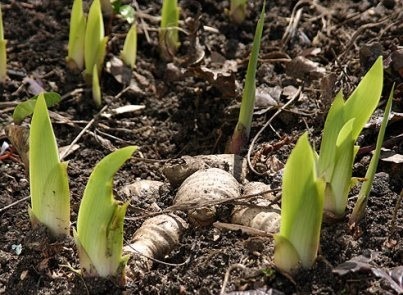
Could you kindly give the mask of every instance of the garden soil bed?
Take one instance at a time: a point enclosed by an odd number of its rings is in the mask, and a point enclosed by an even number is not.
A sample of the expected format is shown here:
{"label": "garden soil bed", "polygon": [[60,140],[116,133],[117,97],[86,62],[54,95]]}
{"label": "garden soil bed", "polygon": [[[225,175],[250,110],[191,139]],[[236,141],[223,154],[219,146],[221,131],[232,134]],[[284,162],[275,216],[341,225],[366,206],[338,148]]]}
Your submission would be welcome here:
{"label": "garden soil bed", "polygon": [[[225,13],[230,1],[182,1],[182,27],[187,33],[180,33],[182,46],[170,65],[160,59],[158,49],[158,21],[154,18],[160,14],[161,1],[136,1],[141,11],[137,16],[139,27],[137,66],[133,75],[133,86],[129,90],[106,70],[102,73],[103,113],[92,104],[90,91],[86,89],[81,76],[70,72],[65,64],[71,1],[2,0],[3,15],[8,57],[8,80],[3,86],[0,102],[0,144],[11,141],[5,136],[4,127],[12,123],[12,112],[16,104],[33,96],[38,85],[47,91],[55,91],[62,95],[62,102],[50,111],[59,146],[69,146],[88,124],[88,130],[77,140],[78,148],[67,156],[72,200],[71,221],[75,228],[79,204],[89,175],[98,161],[115,149],[129,145],[137,145],[140,149],[118,172],[114,180],[115,195],[118,200],[128,201],[129,197],[120,192],[123,186],[140,179],[163,181],[166,185],[156,202],[161,209],[171,206],[177,189],[169,184],[162,171],[168,162],[185,155],[206,155],[223,153],[237,121],[240,98],[255,27],[263,1],[249,1],[247,19],[240,25],[232,24]],[[226,272],[230,273],[224,292],[259,290],[245,294],[396,294],[389,281],[376,276],[365,267],[341,276],[332,271],[340,264],[361,255],[370,259],[368,264],[386,270],[403,265],[402,238],[402,208],[395,210],[402,186],[403,168],[401,161],[380,161],[365,217],[354,231],[349,230],[347,222],[358,188],[353,189],[345,220],[323,226],[318,261],[311,270],[302,271],[292,278],[276,270],[272,261],[273,243],[271,238],[247,235],[239,231],[224,231],[212,226],[188,228],[175,249],[162,259],[165,263],[154,262],[153,268],[140,279],[129,278],[124,289],[108,280],[85,279],[72,270],[80,268],[74,241],[50,241],[42,231],[32,231],[27,211],[30,184],[23,165],[17,158],[0,160],[0,294],[220,294]],[[398,156],[403,154],[402,94],[403,90],[403,4],[401,0],[368,1],[268,1],[257,78],[259,96],[251,132],[252,139],[280,106],[294,99],[261,134],[252,152],[252,166],[260,175],[249,170],[248,179],[269,184],[275,189],[281,187],[281,169],[299,136],[308,130],[314,146],[318,147],[325,116],[333,97],[342,88],[347,97],[378,56],[383,55],[385,63],[384,94],[372,122],[382,118],[385,102],[392,85],[396,83],[393,108],[394,118],[389,124],[385,138],[388,150]],[[364,177],[380,124],[370,124],[359,138],[359,144],[364,148],[358,154],[354,168],[354,176]],[[107,63],[118,57],[129,26],[124,20],[115,17],[108,26],[109,37]],[[126,244],[147,216],[140,209],[147,210],[150,200],[131,201],[128,209],[124,235]],[[220,206],[218,221],[229,222],[233,203]],[[143,105],[143,110],[113,115],[113,110],[124,105]],[[217,79],[210,73],[216,69]]]}

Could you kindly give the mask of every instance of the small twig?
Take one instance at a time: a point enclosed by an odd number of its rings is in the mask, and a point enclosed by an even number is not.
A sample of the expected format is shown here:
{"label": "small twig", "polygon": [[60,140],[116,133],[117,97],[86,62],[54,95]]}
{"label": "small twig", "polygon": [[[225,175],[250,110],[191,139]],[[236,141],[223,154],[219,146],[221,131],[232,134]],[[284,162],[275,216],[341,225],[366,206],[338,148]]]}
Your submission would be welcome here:
{"label": "small twig", "polygon": [[225,274],[222,286],[220,293],[220,295],[221,295],[225,294],[225,290],[228,283],[230,274],[232,270],[237,269],[242,269],[243,271],[247,267],[242,264],[233,264],[231,265],[230,265]]}
{"label": "small twig", "polygon": [[10,204],[0,209],[0,213],[16,205],[29,199],[31,197],[29,196],[27,197],[25,197]]}
{"label": "small twig", "polygon": [[68,97],[72,97],[76,95],[84,92],[84,88],[77,88],[73,90],[69,92],[68,92],[61,96],[61,101],[62,101],[68,98]]}
{"label": "small twig", "polygon": [[143,28],[146,39],[148,43],[151,43],[151,39],[148,32],[148,26],[145,22],[143,17],[142,17],[140,8],[137,2],[138,1],[133,1],[133,4],[135,8],[137,17],[139,17]]}
{"label": "small twig", "polygon": [[87,130],[91,127],[101,114],[101,113],[105,111],[108,107],[106,104],[94,117],[93,119],[88,122],[88,123],[81,131],[77,136],[66,149],[62,155],[60,157],[60,161],[68,154],[71,149],[79,140]]}
{"label": "small twig", "polygon": [[299,96],[302,90],[303,89],[300,85],[297,91],[290,100],[274,113],[272,116],[265,124],[257,133],[252,140],[252,141],[249,147],[247,155],[247,160],[249,168],[256,174],[259,175],[263,175],[263,173],[257,172],[254,168],[251,163],[251,154],[255,144],[257,140],[264,130],[270,125],[274,118],[278,115]]}

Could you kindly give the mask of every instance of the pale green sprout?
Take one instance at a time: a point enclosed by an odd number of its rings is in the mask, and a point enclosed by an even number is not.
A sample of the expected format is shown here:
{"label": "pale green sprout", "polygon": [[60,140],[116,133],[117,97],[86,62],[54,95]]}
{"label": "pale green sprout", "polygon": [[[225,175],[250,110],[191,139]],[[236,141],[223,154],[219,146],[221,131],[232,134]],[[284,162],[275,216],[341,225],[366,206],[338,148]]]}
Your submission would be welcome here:
{"label": "pale green sprout", "polygon": [[108,40],[105,36],[104,30],[104,26],[100,2],[100,0],[94,0],[90,7],[87,21],[87,25],[85,33],[85,44],[84,46],[85,50],[84,54],[85,68],[84,77],[87,83],[91,85],[92,80],[94,65],[96,65],[97,69],[98,75],[100,75],[102,68],[106,52],[106,45]]}
{"label": "pale green sprout", "polygon": [[6,81],[7,75],[7,59],[6,48],[7,40],[4,39],[4,35],[3,22],[1,6],[0,4],[0,83],[4,83]]}
{"label": "pale green sprout", "polygon": [[69,38],[68,49],[68,56],[66,57],[67,65],[71,70],[77,70],[82,71],[84,66],[84,48],[85,40],[86,22],[86,18],[83,11],[83,7],[82,0],[74,0],[71,13],[70,24]]}
{"label": "pale green sprout", "polygon": [[389,97],[385,110],[384,115],[379,132],[377,139],[376,148],[373,156],[371,160],[367,171],[365,176],[365,180],[360,189],[357,200],[355,204],[354,208],[349,220],[349,224],[353,226],[357,224],[361,220],[365,213],[366,206],[369,196],[378,163],[382,146],[385,133],[391,109],[393,97],[394,85],[391,91]]}
{"label": "pale green sprout", "polygon": [[33,226],[42,225],[49,229],[52,236],[57,237],[68,236],[70,227],[70,196],[66,162],[60,162],[56,139],[54,135],[45,100],[44,95],[40,94],[36,102],[31,123],[29,139],[29,171],[31,202],[31,206],[28,210]]}
{"label": "pale green sprout", "polygon": [[347,203],[348,194],[353,183],[352,174],[352,167],[354,159],[359,147],[354,145],[365,124],[369,119],[376,108],[380,99],[383,85],[383,65],[382,58],[380,56],[364,77],[347,101],[344,101],[342,93],[338,93],[330,109],[325,123],[319,156],[318,168],[319,174],[326,182],[326,190],[324,208],[326,213],[333,218],[340,218],[344,216]]}
{"label": "pale green sprout", "polygon": [[132,69],[135,68],[136,59],[137,51],[137,27],[135,23],[134,23],[129,30],[127,35],[125,39],[124,45],[120,55],[125,64],[131,67]]}
{"label": "pale green sprout", "polygon": [[124,282],[125,275],[124,271],[129,256],[122,256],[123,242],[123,223],[128,203],[121,204],[113,198],[113,178],[118,169],[125,163],[138,148],[134,146],[129,146],[115,151],[104,158],[97,164],[92,173],[86,186],[79,210],[77,221],[77,231],[73,231],[79,253],[80,265],[83,276],[115,277],[119,282]]}
{"label": "pale green sprout", "polygon": [[98,73],[97,65],[94,65],[93,69],[92,82],[92,95],[94,102],[98,108],[101,104],[102,100],[102,95],[99,78]]}
{"label": "pale green sprout", "polygon": [[319,246],[325,184],[323,180],[317,177],[316,156],[309,142],[307,133],[304,133],[298,140],[288,159],[284,169],[282,188],[281,215],[280,232],[274,236],[275,243],[274,256],[274,262],[277,268],[285,272],[290,273],[296,271],[299,267],[308,268],[312,266],[316,259]]}
{"label": "pale green sprout", "polygon": [[236,23],[236,24],[240,24],[245,20],[246,14],[247,4],[247,0],[231,0],[230,5],[229,15],[232,21]]}
{"label": "pale green sprout", "polygon": [[249,138],[253,114],[255,103],[256,81],[255,79],[257,66],[258,56],[260,48],[261,38],[263,30],[265,14],[265,1],[257,25],[256,29],[251,53],[248,65],[240,110],[238,121],[228,148],[228,152],[236,154],[239,154],[243,146],[245,145]]}
{"label": "pale green sprout", "polygon": [[172,58],[175,54],[180,45],[178,32],[179,20],[180,9],[177,4],[177,0],[164,0],[162,5],[161,20],[160,28],[159,33],[159,44],[161,57],[165,60],[172,60]]}

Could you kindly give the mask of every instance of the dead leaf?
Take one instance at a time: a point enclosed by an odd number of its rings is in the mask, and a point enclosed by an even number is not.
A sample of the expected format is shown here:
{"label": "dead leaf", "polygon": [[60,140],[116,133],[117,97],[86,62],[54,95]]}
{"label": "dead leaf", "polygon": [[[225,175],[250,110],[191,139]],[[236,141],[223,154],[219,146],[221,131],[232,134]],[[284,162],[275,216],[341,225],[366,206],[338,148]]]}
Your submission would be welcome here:
{"label": "dead leaf", "polygon": [[349,260],[338,265],[333,269],[333,273],[335,273],[341,276],[345,275],[351,272],[366,271],[370,271],[372,267],[369,263],[371,259],[362,255],[351,258],[350,260]]}
{"label": "dead leaf", "polygon": [[105,112],[100,115],[104,117],[107,118],[111,118],[112,116],[126,113],[137,112],[137,111],[145,109],[145,105],[124,105],[126,106],[119,107],[111,110],[109,113]]}
{"label": "dead leaf", "polygon": [[304,80],[304,79],[309,78],[314,80],[323,77],[326,71],[324,67],[320,64],[312,61],[302,56],[298,56],[286,65],[286,71],[287,75]]}
{"label": "dead leaf", "polygon": [[393,150],[382,148],[381,151],[380,160],[384,162],[389,162],[397,164],[402,164],[403,162],[403,155],[395,153]]}
{"label": "dead leaf", "polygon": [[5,127],[5,132],[7,137],[11,143],[14,148],[15,148],[23,163],[27,174],[28,176],[29,170],[29,129],[26,127],[21,126],[17,125],[9,125]]}
{"label": "dead leaf", "polygon": [[352,258],[345,262],[340,264],[333,269],[333,273],[335,273],[342,276],[352,272],[352,273],[359,272],[366,272],[370,271],[377,277],[385,279],[389,283],[390,287],[400,294],[403,293],[403,288],[402,284],[403,278],[403,266],[398,266],[393,268],[389,270],[387,269],[385,270],[376,266],[371,265],[370,263],[373,259],[361,255]]}
{"label": "dead leaf", "polygon": [[259,109],[262,108],[274,107],[278,107],[279,105],[278,101],[272,97],[269,93],[260,89],[256,89],[255,100],[255,108]]}
{"label": "dead leaf", "polygon": [[195,77],[201,79],[205,80],[215,87],[221,92],[224,97],[232,98],[237,96],[237,87],[235,75],[234,73],[237,69],[235,61],[227,60],[220,69],[211,69],[204,66],[194,66],[187,69],[184,75],[190,75]]}
{"label": "dead leaf", "polygon": [[115,79],[115,80],[121,84],[125,85],[129,85],[130,81],[132,77],[132,69],[123,63],[123,61],[115,56],[113,56],[106,64],[105,68],[106,72],[112,75]]}
{"label": "dead leaf", "polygon": [[27,90],[30,94],[35,95],[37,95],[45,91],[41,84],[34,79],[30,77],[25,77],[23,80],[23,84],[27,86]]}
{"label": "dead leaf", "polygon": [[[59,148],[59,156],[65,158],[70,155],[76,151],[80,148],[80,145],[76,144],[72,145],[74,146],[67,145],[69,146],[63,146]],[[67,154],[66,152],[67,150]]]}

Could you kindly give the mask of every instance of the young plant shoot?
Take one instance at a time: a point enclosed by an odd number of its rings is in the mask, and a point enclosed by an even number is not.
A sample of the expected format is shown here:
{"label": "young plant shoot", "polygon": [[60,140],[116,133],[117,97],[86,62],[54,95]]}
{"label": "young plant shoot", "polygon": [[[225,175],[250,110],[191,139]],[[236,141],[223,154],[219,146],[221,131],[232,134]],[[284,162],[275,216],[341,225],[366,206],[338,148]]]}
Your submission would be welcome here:
{"label": "young plant shoot", "polygon": [[238,121],[231,139],[228,149],[229,153],[239,154],[243,146],[245,145],[249,138],[255,102],[256,83],[255,79],[257,66],[258,57],[263,29],[265,14],[265,2],[264,4],[257,25],[254,38],[252,50],[247,69],[245,84],[242,99]]}
{"label": "young plant shoot", "polygon": [[232,21],[237,24],[241,24],[245,19],[246,15],[247,4],[247,0],[231,0],[230,4],[230,8],[229,15]]}
{"label": "young plant shoot", "polygon": [[135,68],[136,59],[137,51],[137,27],[135,23],[134,22],[129,30],[125,40],[123,49],[120,54],[121,58],[126,65],[133,69]]}
{"label": "young plant shoot", "polygon": [[89,86],[93,81],[93,74],[94,64],[97,68],[98,76],[100,75],[102,68],[106,52],[106,44],[108,39],[109,38],[105,37],[103,20],[100,2],[100,0],[94,0],[90,7],[87,21],[87,25],[85,35],[84,58],[85,64],[85,68],[84,77]]}
{"label": "young plant shoot", "polygon": [[0,6],[0,82],[2,85],[5,81],[7,77],[7,63],[6,46],[7,40],[4,39],[4,34],[3,23],[1,5]]}
{"label": "young plant shoot", "polygon": [[304,133],[299,139],[288,159],[284,169],[282,189],[280,232],[274,236],[275,243],[274,256],[274,262],[277,268],[284,272],[291,273],[301,267],[306,268],[310,268],[316,260],[319,244],[322,219],[323,202],[325,185],[324,181],[317,176],[316,156],[309,142],[307,133]]}
{"label": "young plant shoot", "polygon": [[82,71],[84,66],[84,48],[85,40],[86,22],[86,18],[83,12],[83,7],[82,0],[74,0],[71,13],[70,24],[69,38],[68,49],[68,55],[66,58],[68,68],[73,71]]}
{"label": "young plant shoot", "polygon": [[369,195],[372,185],[378,163],[382,146],[385,133],[388,122],[392,104],[394,88],[394,85],[391,91],[389,97],[385,110],[384,115],[382,122],[377,139],[376,148],[373,156],[371,160],[367,171],[365,176],[365,180],[360,189],[357,200],[355,204],[354,208],[349,220],[349,224],[354,227],[362,218],[365,214],[365,210]]}
{"label": "young plant shoot", "polygon": [[179,21],[179,17],[180,9],[177,4],[177,0],[164,0],[162,6],[161,21],[159,33],[159,43],[161,58],[168,61],[172,60],[172,59],[180,45],[179,40],[178,31]]}
{"label": "young plant shoot", "polygon": [[35,105],[31,125],[29,140],[29,171],[31,202],[31,206],[28,211],[30,216],[31,222],[34,227],[38,225],[43,225],[48,228],[52,236],[57,237],[61,237],[69,235],[70,223],[70,196],[66,162],[60,162],[56,140],[48,113],[44,95],[40,94]]}
{"label": "young plant shoot", "polygon": [[99,107],[101,106],[102,100],[102,95],[99,78],[98,73],[97,65],[95,64],[93,68],[92,83],[92,94],[93,100],[96,106]]}
{"label": "young plant shoot", "polygon": [[136,151],[137,147],[129,146],[115,151],[101,160],[96,166],[93,171],[86,186],[79,210],[77,221],[77,231],[74,231],[74,236],[78,249],[81,269],[83,276],[95,276],[106,277],[110,276],[116,278],[118,282],[123,283],[125,277],[124,270],[129,256],[122,257],[123,241],[123,225],[125,213],[128,203],[121,204],[113,198],[113,177],[117,171],[131,156]]}
{"label": "young plant shoot", "polygon": [[352,183],[352,168],[354,159],[359,147],[354,145],[365,124],[369,119],[379,102],[383,85],[383,65],[382,58],[380,56],[364,77],[347,101],[344,101],[341,91],[336,97],[330,109],[326,119],[320,150],[318,164],[319,176],[325,180],[326,184],[326,189],[324,207],[326,215],[333,218],[343,218],[347,204],[347,199]]}

